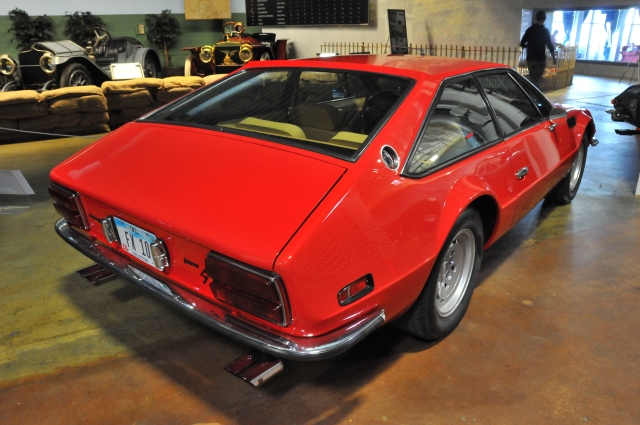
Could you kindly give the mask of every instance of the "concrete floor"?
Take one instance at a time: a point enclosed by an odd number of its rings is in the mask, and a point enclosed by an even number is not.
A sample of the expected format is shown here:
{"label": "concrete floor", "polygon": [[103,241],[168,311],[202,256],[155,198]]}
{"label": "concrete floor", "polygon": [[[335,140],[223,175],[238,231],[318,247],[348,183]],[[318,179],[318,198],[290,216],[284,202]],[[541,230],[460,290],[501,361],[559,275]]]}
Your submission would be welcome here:
{"label": "concrete floor", "polygon": [[46,194],[49,169],[94,139],[62,139],[0,146],[0,169],[20,169],[35,190],[32,208],[20,215],[0,215],[0,313],[0,424],[9,424],[305,424],[578,424],[640,424],[640,198],[633,197],[640,172],[640,137],[615,135],[614,129],[631,126],[613,123],[604,111],[612,97],[626,87],[613,80],[576,76],[572,87],[548,94],[551,99],[592,109],[601,145],[589,150],[586,171],[578,196],[570,206],[552,207],[540,204],[485,254],[481,278],[465,318],[455,332],[437,344],[427,344],[384,326],[342,357],[315,363],[285,362],[285,371],[261,388],[254,388],[223,371],[222,366],[248,349],[204,327],[119,279],[95,288],[74,273],[92,263],[60,240],[52,228],[57,216]]}

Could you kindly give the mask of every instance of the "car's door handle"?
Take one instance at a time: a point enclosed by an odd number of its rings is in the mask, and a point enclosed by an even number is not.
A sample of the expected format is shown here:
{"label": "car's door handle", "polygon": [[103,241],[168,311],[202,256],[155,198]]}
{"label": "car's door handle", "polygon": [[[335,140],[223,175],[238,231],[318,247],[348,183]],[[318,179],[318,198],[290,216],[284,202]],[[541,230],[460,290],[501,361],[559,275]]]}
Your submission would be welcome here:
{"label": "car's door handle", "polygon": [[549,131],[554,131],[557,125],[557,123],[554,123],[552,121],[548,128]]}
{"label": "car's door handle", "polygon": [[528,167],[525,167],[521,169],[515,174],[518,179],[518,180],[522,180],[528,173]]}

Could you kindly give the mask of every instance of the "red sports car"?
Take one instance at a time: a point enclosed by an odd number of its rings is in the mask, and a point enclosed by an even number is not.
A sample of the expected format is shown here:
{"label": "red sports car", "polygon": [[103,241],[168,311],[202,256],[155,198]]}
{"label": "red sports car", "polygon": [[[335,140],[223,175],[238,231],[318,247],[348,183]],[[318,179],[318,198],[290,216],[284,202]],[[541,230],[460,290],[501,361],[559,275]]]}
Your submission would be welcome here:
{"label": "red sports car", "polygon": [[587,110],[552,104],[531,84],[507,66],[477,61],[435,57],[354,55],[291,61],[251,62],[238,71],[153,112],[97,141],[52,170],[50,192],[61,218],[55,228],[65,241],[112,272],[146,289],[200,321],[230,337],[278,357],[300,360],[322,359],[345,351],[381,325],[393,321],[399,328],[427,341],[442,338],[454,329],[465,313],[477,280],[483,252],[543,199],[562,204],[569,203],[579,189],[589,145],[596,145],[594,121]]}

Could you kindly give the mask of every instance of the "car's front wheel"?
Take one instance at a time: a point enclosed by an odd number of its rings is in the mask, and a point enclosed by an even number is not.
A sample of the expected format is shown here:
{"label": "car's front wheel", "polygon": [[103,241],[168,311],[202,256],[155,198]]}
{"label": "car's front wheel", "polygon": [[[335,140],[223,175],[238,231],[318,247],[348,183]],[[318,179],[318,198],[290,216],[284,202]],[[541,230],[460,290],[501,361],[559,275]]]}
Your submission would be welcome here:
{"label": "car's front wheel", "polygon": [[484,235],[481,217],[475,209],[470,208],[464,211],[457,220],[449,234],[439,254],[424,288],[413,306],[401,317],[395,322],[397,327],[413,335],[426,340],[435,340],[443,337],[452,332],[459,323],[464,315],[469,304],[478,277],[482,259],[484,240]]}
{"label": "car's front wheel", "polygon": [[60,82],[60,87],[82,86],[91,85],[93,84],[93,80],[90,73],[85,66],[79,63],[73,63],[66,67],[63,71],[61,75]]}
{"label": "car's front wheel", "polygon": [[570,203],[575,197],[578,191],[582,178],[586,162],[587,150],[587,135],[585,134],[578,150],[573,160],[571,168],[568,174],[546,195],[545,200],[562,205]]}

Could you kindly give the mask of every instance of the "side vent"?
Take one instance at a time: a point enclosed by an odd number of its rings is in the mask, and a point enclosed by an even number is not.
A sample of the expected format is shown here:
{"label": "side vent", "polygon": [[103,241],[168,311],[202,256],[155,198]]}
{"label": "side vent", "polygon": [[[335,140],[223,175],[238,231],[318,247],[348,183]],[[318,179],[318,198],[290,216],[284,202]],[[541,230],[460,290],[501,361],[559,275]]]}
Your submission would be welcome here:
{"label": "side vent", "polygon": [[575,116],[571,116],[573,117],[569,117],[567,121],[568,127],[568,128],[572,128],[576,126],[577,121]]}

